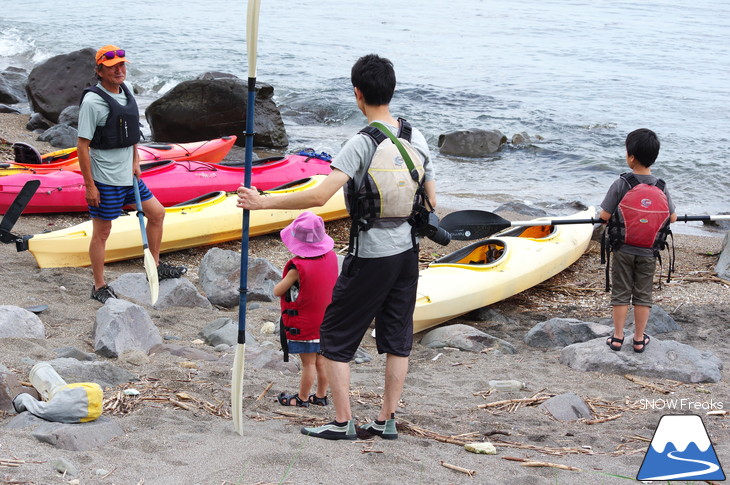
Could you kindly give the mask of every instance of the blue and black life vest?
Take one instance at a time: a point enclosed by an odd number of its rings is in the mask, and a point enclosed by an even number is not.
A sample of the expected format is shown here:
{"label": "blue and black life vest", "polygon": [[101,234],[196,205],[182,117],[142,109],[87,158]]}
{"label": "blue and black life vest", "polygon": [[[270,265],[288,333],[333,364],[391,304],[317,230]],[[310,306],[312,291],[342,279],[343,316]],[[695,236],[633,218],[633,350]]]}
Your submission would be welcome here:
{"label": "blue and black life vest", "polygon": [[89,91],[98,95],[107,102],[110,110],[104,126],[97,126],[93,137],[90,143],[91,147],[97,149],[108,149],[129,147],[138,143],[141,137],[139,122],[139,111],[135,98],[123,82],[120,86],[127,98],[127,104],[123,106],[106,92],[97,86],[92,86],[85,89],[82,95],[82,99]]}

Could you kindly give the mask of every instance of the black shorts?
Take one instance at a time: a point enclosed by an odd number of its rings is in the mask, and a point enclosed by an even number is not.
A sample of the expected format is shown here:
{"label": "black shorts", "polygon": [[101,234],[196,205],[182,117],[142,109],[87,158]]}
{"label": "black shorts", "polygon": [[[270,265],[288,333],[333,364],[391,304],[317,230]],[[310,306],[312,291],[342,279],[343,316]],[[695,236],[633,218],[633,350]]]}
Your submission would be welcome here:
{"label": "black shorts", "polygon": [[[333,290],[332,303],[327,307],[320,331],[320,353],[332,361],[347,362],[352,360],[363,337],[375,318],[377,352],[406,357],[410,355],[413,339],[413,314],[416,300],[418,277],[418,253],[411,249],[397,255],[380,258],[357,258],[347,255],[343,263],[342,271]],[[347,277],[348,269],[352,270],[352,275]],[[350,268],[354,260],[355,266]]]}

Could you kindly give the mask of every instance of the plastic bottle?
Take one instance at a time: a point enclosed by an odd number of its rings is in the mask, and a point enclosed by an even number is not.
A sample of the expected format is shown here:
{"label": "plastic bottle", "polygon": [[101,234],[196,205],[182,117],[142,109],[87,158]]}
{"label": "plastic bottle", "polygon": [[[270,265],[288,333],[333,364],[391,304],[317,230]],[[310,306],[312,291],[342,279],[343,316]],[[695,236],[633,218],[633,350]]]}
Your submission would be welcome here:
{"label": "plastic bottle", "polygon": [[489,386],[494,389],[498,391],[518,391],[526,387],[525,383],[515,380],[489,380]]}
{"label": "plastic bottle", "polygon": [[39,362],[31,370],[29,375],[30,381],[33,386],[39,393],[43,401],[50,401],[54,394],[61,388],[67,384],[48,362]]}

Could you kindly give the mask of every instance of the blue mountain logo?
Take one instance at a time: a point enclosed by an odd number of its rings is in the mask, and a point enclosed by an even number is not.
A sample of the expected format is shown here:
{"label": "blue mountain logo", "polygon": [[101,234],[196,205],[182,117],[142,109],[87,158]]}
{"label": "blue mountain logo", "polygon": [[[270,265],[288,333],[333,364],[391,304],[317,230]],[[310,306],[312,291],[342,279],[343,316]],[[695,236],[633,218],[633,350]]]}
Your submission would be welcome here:
{"label": "blue mountain logo", "polygon": [[663,480],[725,480],[725,476],[701,417],[696,415],[665,415],[660,420],[644,459],[636,479],[640,481]]}

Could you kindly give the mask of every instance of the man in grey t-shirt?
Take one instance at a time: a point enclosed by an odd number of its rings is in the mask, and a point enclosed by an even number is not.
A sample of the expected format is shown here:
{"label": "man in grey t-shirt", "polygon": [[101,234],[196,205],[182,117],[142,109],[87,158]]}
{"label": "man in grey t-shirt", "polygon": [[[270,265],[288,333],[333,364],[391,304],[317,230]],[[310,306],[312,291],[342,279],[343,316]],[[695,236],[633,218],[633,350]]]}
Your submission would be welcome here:
{"label": "man in grey t-shirt", "polygon": [[[112,289],[105,283],[104,270],[106,243],[111,231],[112,223],[121,213],[122,207],[135,204],[134,177],[141,177],[140,161],[136,146],[139,139],[139,112],[132,93],[124,83],[126,76],[126,52],[117,46],[107,45],[98,50],[96,56],[96,73],[99,83],[85,91],[79,110],[78,143],[78,158],[86,189],[85,195],[92,221],[92,235],[89,247],[89,252],[94,282],[90,297],[103,303],[110,298],[116,297]],[[161,279],[181,277],[187,268],[158,263],[165,209],[140,179],[138,184],[143,211],[147,219],[146,230],[150,252],[158,264],[158,275]]]}
{"label": "man in grey t-shirt", "polygon": [[[360,428],[385,439],[397,439],[394,414],[398,405],[407,373],[413,334],[413,310],[415,306],[418,272],[418,252],[408,221],[391,228],[373,228],[358,235],[358,257],[348,253],[343,264],[343,270],[337,282],[320,331],[321,353],[324,357],[336,414],[335,420],[323,426],[302,428],[303,434],[328,439],[356,439],[356,431],[349,400],[350,371],[349,363],[371,322],[375,319],[378,353],[386,353],[385,388],[381,409],[376,419]],[[351,138],[332,162],[332,171],[321,185],[314,189],[278,197],[261,197],[255,189],[239,188],[238,206],[247,209],[301,209],[322,206],[352,178],[357,187],[366,173],[377,147],[368,136],[359,134]],[[390,60],[371,54],[358,59],[352,69],[351,78],[358,107],[370,123],[380,121],[395,133],[399,122],[390,113],[389,104],[395,90],[395,74]],[[414,128],[412,134],[412,145],[423,161],[425,177],[424,188],[432,206],[436,205],[435,181],[427,144],[422,134]]]}

